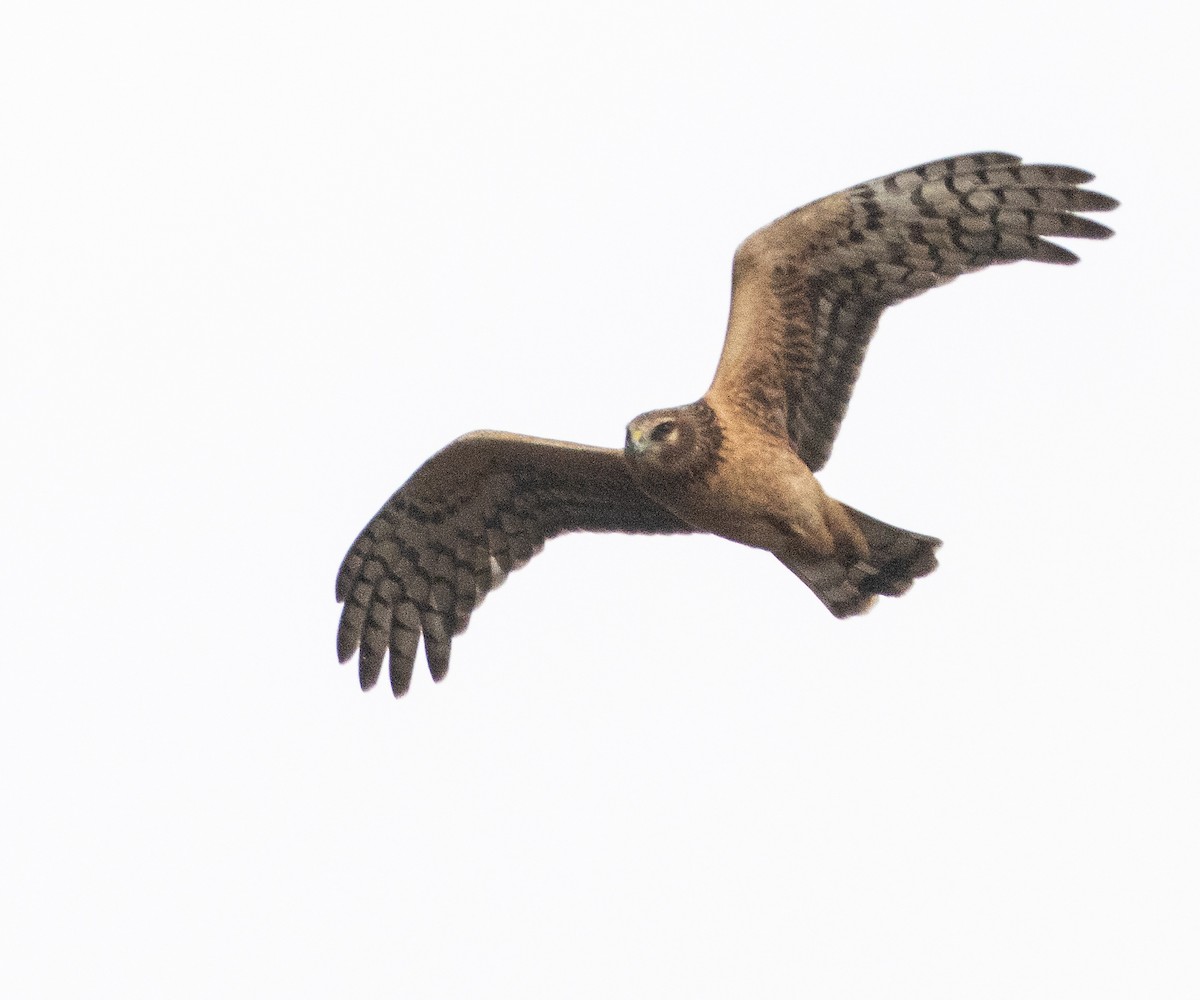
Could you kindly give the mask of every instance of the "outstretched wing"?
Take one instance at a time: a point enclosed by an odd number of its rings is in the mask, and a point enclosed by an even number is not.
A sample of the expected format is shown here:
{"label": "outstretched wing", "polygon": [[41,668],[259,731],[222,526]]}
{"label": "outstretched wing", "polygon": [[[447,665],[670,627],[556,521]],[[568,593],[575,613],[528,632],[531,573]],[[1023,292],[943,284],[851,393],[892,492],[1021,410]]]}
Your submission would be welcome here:
{"label": "outstretched wing", "polygon": [[1105,238],[1113,231],[1074,212],[1107,211],[1119,204],[1109,196],[1077,187],[1093,179],[1090,173],[1066,166],[1023,165],[1016,155],[992,152],[944,159],[869,181],[796,210],[752,234],[735,253],[730,323],[713,387],[776,429],[787,431],[798,454],[815,472],[828,458],[880,313],[888,306],[987,265],[1023,260],[1070,264],[1079,258],[1043,236]]}
{"label": "outstretched wing", "polygon": [[465,630],[474,607],[514,569],[526,563],[552,536],[575,530],[674,533],[694,530],[643,494],[629,477],[621,451],[482,430],[460,437],[427,461],[388,501],[356,539],[338,571],[336,599],[344,604],[337,637],[338,657],[344,663],[358,648],[360,683],[364,690],[375,684],[388,650],[391,685],[397,698],[409,687],[419,637],[423,634],[427,661],[434,681],[442,680],[448,670],[451,636]]}

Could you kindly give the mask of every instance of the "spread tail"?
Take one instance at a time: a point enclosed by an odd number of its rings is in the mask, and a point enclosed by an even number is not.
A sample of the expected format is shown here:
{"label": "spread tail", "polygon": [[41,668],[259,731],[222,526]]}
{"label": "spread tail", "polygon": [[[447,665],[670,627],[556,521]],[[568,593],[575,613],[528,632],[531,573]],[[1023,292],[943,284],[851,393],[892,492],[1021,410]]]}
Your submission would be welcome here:
{"label": "spread tail", "polygon": [[865,559],[854,554],[815,560],[799,560],[788,554],[777,554],[782,563],[807,585],[836,617],[841,618],[864,613],[873,605],[878,595],[899,596],[908,590],[916,578],[928,575],[938,566],[934,551],[942,544],[939,539],[898,528],[875,519],[847,506],[841,505],[866,538],[869,551]]}

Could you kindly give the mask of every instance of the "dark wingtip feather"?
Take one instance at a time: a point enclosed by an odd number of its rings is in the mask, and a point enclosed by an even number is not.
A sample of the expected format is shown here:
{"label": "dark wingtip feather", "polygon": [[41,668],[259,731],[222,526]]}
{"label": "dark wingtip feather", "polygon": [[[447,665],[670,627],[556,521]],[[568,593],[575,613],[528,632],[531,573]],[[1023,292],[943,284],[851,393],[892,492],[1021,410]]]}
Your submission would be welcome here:
{"label": "dark wingtip feather", "polygon": [[449,643],[431,645],[426,641],[426,655],[428,667],[433,680],[438,684],[447,676],[449,664]]}
{"label": "dark wingtip feather", "polygon": [[835,614],[837,618],[842,619],[863,615],[872,610],[876,605],[878,595],[864,595],[863,599],[851,605],[844,608]]}
{"label": "dark wingtip feather", "polygon": [[1088,171],[1070,166],[1058,164],[1026,164],[1023,169],[1034,171],[1044,171],[1052,175],[1056,182],[1076,185],[1090,182],[1095,179],[1095,175]]}
{"label": "dark wingtip feather", "polygon": [[445,621],[441,615],[433,611],[426,611],[421,614],[421,622],[427,665],[433,680],[439,683],[448,673],[451,644]]}
{"label": "dark wingtip feather", "polygon": [[1078,189],[1076,193],[1079,203],[1073,207],[1075,211],[1110,211],[1120,206],[1120,201],[1103,193],[1086,189]]}
{"label": "dark wingtip feather", "polygon": [[405,662],[393,652],[389,662],[389,674],[392,691],[395,698],[400,698],[408,691],[411,681],[413,670],[413,664],[411,660]]}
{"label": "dark wingtip feather", "polygon": [[1071,231],[1068,235],[1074,237],[1092,239],[1109,239],[1114,233],[1113,229],[1092,219],[1075,216],[1071,224]]}
{"label": "dark wingtip feather", "polygon": [[1079,262],[1080,258],[1069,250],[1053,242],[1035,237],[1032,241],[1031,251],[1027,259],[1040,262],[1055,264],[1071,265]]}
{"label": "dark wingtip feather", "polygon": [[349,611],[351,607],[347,606],[343,611],[339,624],[337,639],[337,655],[340,664],[348,661],[358,647],[361,633],[361,623],[356,623],[350,620]]}
{"label": "dark wingtip feather", "polygon": [[965,168],[976,169],[1019,163],[1021,158],[1018,154],[1001,151],[983,151],[949,158],[944,162],[956,162]]}
{"label": "dark wingtip feather", "polygon": [[383,657],[383,650],[375,650],[365,644],[360,650],[359,661],[359,681],[361,690],[365,692],[371,689],[377,682],[381,672]]}

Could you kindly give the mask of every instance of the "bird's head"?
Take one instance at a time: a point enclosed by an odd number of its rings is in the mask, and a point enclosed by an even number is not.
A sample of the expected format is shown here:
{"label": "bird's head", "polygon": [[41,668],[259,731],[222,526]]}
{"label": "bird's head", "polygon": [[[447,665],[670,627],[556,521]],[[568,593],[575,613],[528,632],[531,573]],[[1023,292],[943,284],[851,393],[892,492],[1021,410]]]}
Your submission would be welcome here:
{"label": "bird's head", "polygon": [[627,427],[625,446],[626,454],[631,457],[647,455],[661,457],[678,446],[686,430],[686,422],[677,408],[651,411],[635,418]]}
{"label": "bird's head", "polygon": [[628,424],[624,450],[626,461],[640,480],[690,478],[706,473],[719,460],[721,435],[715,416],[706,403],[701,401],[686,406],[651,411],[638,416]]}

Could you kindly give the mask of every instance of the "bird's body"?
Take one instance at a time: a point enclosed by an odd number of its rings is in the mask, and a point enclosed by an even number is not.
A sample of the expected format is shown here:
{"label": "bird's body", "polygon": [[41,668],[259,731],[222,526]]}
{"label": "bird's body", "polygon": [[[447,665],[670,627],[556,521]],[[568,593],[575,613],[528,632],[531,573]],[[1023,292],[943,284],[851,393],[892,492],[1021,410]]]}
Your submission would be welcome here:
{"label": "bird's body", "polygon": [[[792,546],[813,552],[814,556],[830,556],[836,550],[835,537],[846,538],[859,549],[866,549],[858,531],[838,517],[837,506],[828,499],[814,476],[781,434],[763,432],[738,408],[711,402],[707,396],[697,403],[671,410],[653,411],[631,422],[625,454],[635,481],[650,497],[694,527],[752,547],[778,552]],[[676,476],[660,469],[654,458],[653,428],[666,420],[680,421],[692,419],[715,430],[707,440],[719,461],[702,458]],[[716,413],[730,414],[722,421]]]}
{"label": "bird's body", "polygon": [[887,306],[990,264],[1021,260],[1073,264],[1075,256],[1042,236],[1105,237],[1112,231],[1074,212],[1111,210],[1114,199],[1077,187],[1092,176],[1071,167],[1024,165],[1011,154],[986,153],[940,160],[855,186],[787,214],[748,237],[735,253],[729,323],[717,372],[707,393],[693,404],[645,413],[628,424],[624,452],[497,432],[473,432],[433,456],[386,504],[355,541],[338,574],[337,597],[345,603],[337,641],[341,660],[358,650],[362,687],[374,684],[388,650],[393,692],[407,690],[420,636],[435,680],[447,672],[451,635],[463,630],[479,601],[555,534],[577,530],[659,533],[706,532],[773,553],[839,617],[862,613],[881,595],[897,596],[935,568],[938,539],[884,524],[826,495],[815,476],[829,455],[879,316]]}
{"label": "bird's body", "polygon": [[933,571],[938,540],[878,522],[828,496],[806,464],[797,456],[787,437],[775,431],[765,432],[746,408],[728,404],[711,391],[702,400],[684,407],[653,411],[636,418],[628,427],[625,454],[634,481],[651,498],[693,528],[772,553],[809,586],[837,618],[867,611],[879,593],[895,597],[907,590],[915,578]]}

